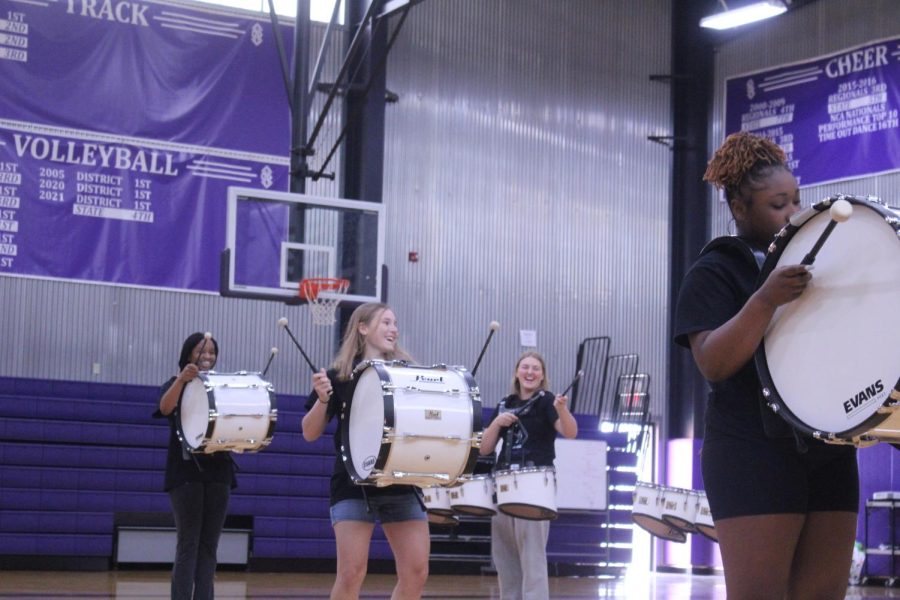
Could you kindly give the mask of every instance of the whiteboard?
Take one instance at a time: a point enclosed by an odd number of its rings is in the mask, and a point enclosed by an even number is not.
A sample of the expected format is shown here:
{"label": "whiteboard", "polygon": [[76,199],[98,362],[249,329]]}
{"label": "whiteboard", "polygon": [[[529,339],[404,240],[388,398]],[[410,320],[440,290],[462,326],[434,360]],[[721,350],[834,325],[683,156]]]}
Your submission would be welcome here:
{"label": "whiteboard", "polygon": [[557,507],[562,510],[591,510],[602,511],[607,509],[608,499],[607,454],[607,442],[598,440],[557,439],[555,445],[556,458],[554,462],[557,478]]}

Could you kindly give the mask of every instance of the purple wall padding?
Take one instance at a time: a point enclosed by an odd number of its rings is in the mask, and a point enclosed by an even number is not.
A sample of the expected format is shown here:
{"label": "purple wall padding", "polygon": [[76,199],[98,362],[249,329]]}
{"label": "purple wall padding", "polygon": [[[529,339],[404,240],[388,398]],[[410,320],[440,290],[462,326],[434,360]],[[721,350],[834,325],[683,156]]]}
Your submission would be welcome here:
{"label": "purple wall padding", "polygon": [[[162,490],[168,431],[167,420],[150,418],[158,400],[158,387],[0,378],[0,556],[29,555],[64,556],[112,556],[115,515],[136,512],[169,514],[169,499]],[[239,486],[233,493],[228,514],[253,516],[253,557],[266,559],[301,558],[330,559],[335,557],[334,537],[329,518],[328,495],[334,456],[332,423],[321,438],[313,443],[304,442],[298,425],[304,413],[304,397],[278,395],[279,421],[272,444],[260,453],[236,455]],[[588,514],[564,513],[552,523],[547,555],[551,561],[576,564],[630,563],[631,528],[606,528],[606,522],[630,526],[630,492],[611,491],[609,512]],[[636,465],[636,455],[624,451],[626,435],[598,433],[596,419],[579,416],[580,438],[607,440],[610,485],[634,485],[636,473],[617,469]],[[376,560],[392,557],[382,531],[376,528],[370,557]],[[607,541],[625,546],[613,549],[606,547]],[[485,409],[485,424],[492,409]]]}

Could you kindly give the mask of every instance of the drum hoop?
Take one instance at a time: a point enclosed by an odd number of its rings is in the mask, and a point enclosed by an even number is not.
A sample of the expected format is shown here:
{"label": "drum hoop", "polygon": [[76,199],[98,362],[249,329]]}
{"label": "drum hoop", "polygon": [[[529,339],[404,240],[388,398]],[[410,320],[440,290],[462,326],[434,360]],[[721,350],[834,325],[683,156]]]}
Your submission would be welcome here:
{"label": "drum hoop", "polygon": [[[778,391],[769,369],[765,349],[765,337],[754,352],[754,361],[759,378],[763,395],[764,410],[770,410],[773,403],[778,411],[772,411],[795,429],[816,439],[833,440],[839,439],[850,442],[855,438],[869,431],[889,417],[888,413],[875,412],[862,422],[852,428],[838,432],[822,431],[812,428],[793,413]],[[868,198],[838,194],[824,199],[812,206],[816,213],[803,220],[798,226],[790,223],[777,233],[769,248],[754,288],[758,289],[774,269],[789,243],[799,229],[817,215],[829,209],[834,201],[841,200],[870,208],[884,218],[887,224],[900,234],[900,226],[894,213],[881,203]],[[892,402],[889,394],[882,405],[883,408]]]}
{"label": "drum hoop", "polygon": [[547,471],[552,471],[555,475],[555,467],[551,466],[541,466],[537,467],[526,467],[519,469],[507,469],[495,471],[493,476],[502,476],[510,474],[543,473]]}
{"label": "drum hoop", "polygon": [[[178,414],[176,420],[176,435],[185,451],[194,454],[205,454],[205,448],[211,439],[215,426],[216,420],[208,420],[206,429],[200,444],[196,448],[190,445],[187,440],[187,436],[184,431],[181,419],[181,408],[184,395],[188,388],[189,383],[182,388],[177,406]],[[211,389],[207,389],[209,381],[208,374],[216,374],[215,371],[198,372],[196,379],[203,386],[207,400],[209,411],[215,411],[216,407],[213,393]]]}
{"label": "drum hoop", "polygon": [[[392,443],[384,434],[384,428],[393,428],[395,424],[394,397],[392,392],[382,389],[382,396],[384,403],[384,425],[382,429],[382,442],[379,446],[379,451],[374,465],[368,476],[364,477],[356,470],[353,464],[352,449],[350,445],[350,420],[353,402],[351,398],[350,412],[347,412],[345,406],[340,407],[344,413],[342,420],[342,448],[341,457],[344,465],[353,482],[359,485],[376,485],[379,478],[375,475],[383,469],[388,460]],[[390,384],[391,380],[385,366],[390,361],[375,360],[362,361],[354,370],[352,375],[354,379],[370,367],[374,369],[382,384]]]}

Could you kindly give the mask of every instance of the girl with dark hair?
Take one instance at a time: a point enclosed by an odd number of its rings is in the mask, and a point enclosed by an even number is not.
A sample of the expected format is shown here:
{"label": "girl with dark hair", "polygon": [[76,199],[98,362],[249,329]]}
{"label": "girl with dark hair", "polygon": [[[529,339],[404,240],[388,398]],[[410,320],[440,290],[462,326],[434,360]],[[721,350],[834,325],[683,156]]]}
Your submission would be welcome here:
{"label": "girl with dark hair", "polygon": [[158,409],[153,416],[169,418],[170,430],[164,488],[170,496],[177,533],[177,546],[171,581],[171,598],[179,600],[204,600],[214,598],[214,580],[218,542],[224,523],[231,489],[236,487],[233,462],[228,452],[218,452],[210,454],[190,454],[183,447],[177,436],[177,423],[182,395],[186,385],[201,372],[214,369],[218,355],[218,345],[215,339],[199,332],[190,335],[183,344],[178,364],[180,372],[162,385]]}
{"label": "girl with dark hair", "polygon": [[[412,360],[398,344],[399,333],[396,316],[386,304],[367,303],[355,308],[347,325],[341,346],[333,364],[327,372],[323,369],[313,376],[314,387],[306,406],[308,413],[302,418],[302,434],[307,441],[314,441],[321,436],[330,420],[336,417],[338,422],[334,435],[336,455],[331,479],[330,512],[337,548],[337,572],[331,595],[332,599],[357,599],[366,574],[370,542],[377,518],[380,522],[394,555],[398,580],[392,595],[393,599],[413,600],[421,597],[427,579],[430,548],[430,537],[424,507],[415,486],[395,484],[383,487],[358,486],[353,482],[341,458],[343,420],[349,416],[357,381],[352,375],[354,368],[364,360]],[[377,421],[372,427],[380,428],[384,425]]]}
{"label": "girl with dark hair", "polygon": [[757,280],[766,249],[777,233],[800,208],[798,183],[787,167],[785,153],[770,140],[744,132],[729,136],[710,161],[704,179],[724,191],[738,234],[711,241],[684,278],[676,308],[674,330],[676,344],[690,348],[697,366],[712,388],[706,410],[704,440],[701,458],[703,478],[723,560],[728,598],[813,598],[820,600],[844,598],[848,581],[858,511],[858,473],[854,447],[830,445],[798,434],[761,402],[761,387],[752,359],[777,308],[800,297],[812,277],[809,269],[801,265],[779,266],[757,287]]}
{"label": "girl with dark hair", "polygon": [[[489,425],[484,430],[480,452],[482,456],[493,454],[499,440],[505,440],[495,463],[495,470],[511,470],[534,467],[552,467],[555,459],[555,440],[558,433],[569,439],[576,438],[578,429],[577,422],[569,410],[567,397],[550,393],[546,365],[542,355],[534,351],[527,351],[520,356],[515,366],[511,394],[500,401],[494,411]],[[546,520],[527,520],[499,512],[492,519],[492,557],[498,576],[501,600],[546,600],[549,596],[548,567],[546,553],[550,522]]]}

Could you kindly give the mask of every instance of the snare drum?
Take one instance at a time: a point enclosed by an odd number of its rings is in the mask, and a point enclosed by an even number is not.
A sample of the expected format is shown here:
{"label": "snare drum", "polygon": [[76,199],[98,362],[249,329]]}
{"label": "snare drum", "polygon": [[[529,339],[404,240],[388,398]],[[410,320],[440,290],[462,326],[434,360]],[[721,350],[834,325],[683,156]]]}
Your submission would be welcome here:
{"label": "snare drum", "polygon": [[447,489],[450,505],[454,512],[462,515],[483,516],[494,516],[497,512],[497,506],[494,500],[495,488],[494,481],[490,475],[478,475],[467,479],[455,486]]}
{"label": "snare drum", "polygon": [[425,487],[436,484],[452,484],[461,476],[472,473],[478,456],[482,430],[482,408],[477,386],[470,373],[461,367],[438,365],[430,367],[410,365],[399,361],[391,362],[372,360],[360,363],[353,375],[358,379],[349,412],[343,420],[341,456],[354,483],[382,486],[394,484],[412,484]]}
{"label": "snare drum", "polygon": [[677,542],[685,542],[687,538],[685,532],[671,525],[663,519],[663,511],[665,504],[665,495],[668,488],[645,482],[637,482],[634,489],[632,519],[638,526],[651,534],[665,540]]}
{"label": "snare drum", "polygon": [[435,524],[442,525],[456,525],[460,520],[455,516],[450,504],[450,498],[447,489],[439,486],[432,486],[422,489],[423,495],[423,501],[425,505],[428,521]]}
{"label": "snare drum", "polygon": [[695,522],[700,503],[700,494],[696,491],[678,488],[669,487],[664,489],[662,501],[663,501],[661,516],[664,521],[674,527],[688,533],[697,533]]}
{"label": "snare drum", "polygon": [[699,494],[699,502],[695,519],[694,526],[698,532],[714,542],[718,542],[717,536],[706,493],[701,491]]}
{"label": "snare drum", "polygon": [[554,467],[530,467],[517,470],[501,470],[494,473],[497,506],[500,511],[510,516],[530,520],[552,520],[557,518],[556,483],[556,476]]}
{"label": "snare drum", "polygon": [[754,357],[768,405],[797,430],[826,441],[858,444],[900,440],[900,415],[894,415],[900,392],[891,393],[900,383],[900,346],[897,342],[898,327],[896,314],[900,298],[900,218],[881,204],[869,199],[835,195],[798,214],[777,236],[770,247],[760,275],[760,283],[778,266],[798,264],[814,245],[830,220],[829,206],[841,198],[853,204],[854,212],[848,220],[837,225],[818,253],[812,279],[801,297],[778,308]]}
{"label": "snare drum", "polygon": [[185,386],[176,419],[176,429],[178,437],[187,450],[198,453],[258,451],[271,443],[277,418],[276,401],[273,386],[262,379],[259,373],[238,372],[234,373],[219,373],[209,371],[200,373]]}

